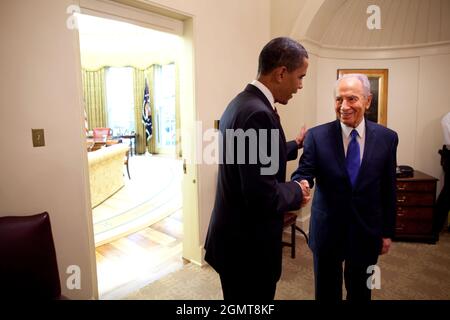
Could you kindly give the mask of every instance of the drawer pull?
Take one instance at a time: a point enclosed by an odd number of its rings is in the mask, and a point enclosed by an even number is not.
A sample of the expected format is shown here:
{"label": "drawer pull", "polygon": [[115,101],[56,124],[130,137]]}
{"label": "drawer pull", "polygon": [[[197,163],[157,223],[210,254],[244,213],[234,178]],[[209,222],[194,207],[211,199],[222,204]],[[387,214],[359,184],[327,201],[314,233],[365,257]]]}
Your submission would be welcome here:
{"label": "drawer pull", "polygon": [[398,218],[399,217],[402,217],[406,215],[402,213],[397,213]]}
{"label": "drawer pull", "polygon": [[402,225],[401,227],[396,227],[397,232],[398,231],[402,231],[404,229]]}
{"label": "drawer pull", "polygon": [[407,188],[403,185],[399,186],[396,188],[399,190],[404,190]]}
{"label": "drawer pull", "polygon": [[397,199],[397,202],[402,203],[406,202],[405,201],[404,197],[403,199]]}

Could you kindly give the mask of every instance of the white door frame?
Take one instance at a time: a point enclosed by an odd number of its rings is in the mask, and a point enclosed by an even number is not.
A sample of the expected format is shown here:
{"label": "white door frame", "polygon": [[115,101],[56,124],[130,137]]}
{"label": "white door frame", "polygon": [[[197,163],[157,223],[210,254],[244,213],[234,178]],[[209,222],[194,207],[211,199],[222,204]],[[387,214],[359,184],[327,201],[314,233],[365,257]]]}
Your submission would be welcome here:
{"label": "white door frame", "polygon": [[[188,159],[193,159],[196,153],[195,124],[195,102],[194,43],[193,16],[168,11],[166,15],[160,14],[168,9],[149,6],[143,9],[141,2],[138,9],[139,0],[118,0],[114,1],[102,0],[78,0],[81,13],[130,23],[153,29],[178,35],[183,38],[184,49],[179,62],[179,77],[181,85],[179,92],[180,112],[182,137],[191,137],[191,139],[181,139],[181,146],[186,165],[186,168],[182,183],[183,197],[183,258],[199,265],[202,265],[202,243],[200,239],[200,226],[198,198],[198,184],[197,163]],[[95,257],[95,244],[92,248],[94,259]],[[89,194],[89,183],[85,187]],[[93,279],[97,279],[97,275],[93,273]],[[172,18],[172,16],[181,17],[178,19]],[[92,229],[92,238],[95,236]],[[92,217],[92,210],[90,216]]]}

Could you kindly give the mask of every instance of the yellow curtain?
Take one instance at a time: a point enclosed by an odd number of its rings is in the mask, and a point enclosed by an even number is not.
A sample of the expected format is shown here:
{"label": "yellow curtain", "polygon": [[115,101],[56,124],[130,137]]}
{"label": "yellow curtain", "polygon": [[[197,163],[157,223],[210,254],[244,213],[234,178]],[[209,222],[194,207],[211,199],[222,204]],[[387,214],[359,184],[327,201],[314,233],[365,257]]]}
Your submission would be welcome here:
{"label": "yellow curtain", "polygon": [[154,96],[155,98],[154,91],[155,91],[154,86],[154,75],[155,65],[153,65],[145,69],[145,76],[148,82],[150,99],[150,105],[152,120],[152,136],[147,143],[147,146],[149,153],[154,154],[156,153],[156,146],[155,141],[157,126],[156,128],[155,107],[155,101]]}
{"label": "yellow curtain", "polygon": [[144,70],[140,70],[133,67],[134,71],[133,81],[135,104],[135,109],[134,107],[135,115],[135,123],[136,141],[135,139],[136,147],[136,153],[141,154],[145,153],[146,143],[145,132],[145,128],[142,122],[142,111],[144,94],[145,82]]}
{"label": "yellow curtain", "polygon": [[105,67],[95,71],[90,71],[83,69],[82,70],[83,91],[85,108],[87,116],[89,130],[99,127],[107,127],[107,123],[105,89]]}

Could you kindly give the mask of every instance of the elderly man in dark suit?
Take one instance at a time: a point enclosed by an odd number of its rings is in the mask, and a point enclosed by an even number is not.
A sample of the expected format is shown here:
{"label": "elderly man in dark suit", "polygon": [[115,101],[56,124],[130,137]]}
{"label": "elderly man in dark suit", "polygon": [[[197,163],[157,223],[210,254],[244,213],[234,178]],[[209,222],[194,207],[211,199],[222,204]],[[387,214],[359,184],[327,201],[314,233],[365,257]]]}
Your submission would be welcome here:
{"label": "elderly man in dark suit", "polygon": [[309,199],[309,189],[306,181],[298,182],[293,181],[285,182],[286,162],[297,157],[297,150],[302,146],[304,131],[293,141],[287,142],[274,103],[286,104],[298,90],[302,88],[302,80],[306,74],[308,63],[308,55],[303,46],[290,38],[274,38],[262,50],[259,57],[258,77],[230,102],[220,120],[221,151],[216,196],[205,245],[206,252],[205,259],[220,275],[224,299],[229,300],[257,299],[262,300],[273,300],[281,271],[283,215],[285,211],[297,209]]}
{"label": "elderly man in dark suit", "polygon": [[312,188],[315,179],[316,187],[312,204],[310,227],[310,247],[313,251],[315,280],[315,294],[317,300],[342,300],[342,281],[344,276],[348,300],[370,300],[372,279],[368,279],[372,271],[379,270],[375,267],[379,255],[388,252],[395,229],[396,152],[398,143],[398,136],[394,131],[365,119],[364,114],[371,102],[370,84],[366,76],[361,74],[346,75],[337,81],[335,93],[335,108],[337,120],[310,129],[305,139],[303,153],[297,170],[293,173],[292,178],[298,181],[306,178]]}

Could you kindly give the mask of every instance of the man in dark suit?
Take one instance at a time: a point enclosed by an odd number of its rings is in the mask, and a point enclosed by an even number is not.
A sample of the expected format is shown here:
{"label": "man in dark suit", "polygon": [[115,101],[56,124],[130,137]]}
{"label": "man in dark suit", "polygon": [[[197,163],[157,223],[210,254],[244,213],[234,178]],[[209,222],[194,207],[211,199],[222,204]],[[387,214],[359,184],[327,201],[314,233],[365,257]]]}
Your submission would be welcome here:
{"label": "man in dark suit", "polygon": [[[441,163],[444,173],[444,181],[443,186],[437,199],[435,208],[436,216],[434,220],[433,231],[437,240],[439,239],[439,234],[447,223],[448,217],[450,210],[450,111],[441,120],[444,138],[444,144],[441,150],[438,151],[441,156]],[[450,233],[450,226],[448,226],[448,230]]]}
{"label": "man in dark suit", "polygon": [[285,105],[302,86],[302,80],[306,73],[308,65],[308,54],[301,44],[289,38],[277,38],[270,41],[262,50],[259,57],[258,77],[230,102],[219,121],[221,151],[216,196],[205,244],[205,259],[220,275],[224,299],[229,300],[257,299],[262,300],[273,300],[276,288],[281,272],[283,212],[297,209],[309,199],[309,192],[306,188],[307,182],[285,182],[286,162],[297,157],[297,150],[302,146],[303,138],[301,133],[295,140],[287,143],[274,103],[278,102]]}
{"label": "man in dark suit", "polygon": [[338,120],[311,128],[305,138],[303,153],[298,168],[292,175],[293,180],[307,179],[312,188],[315,177],[316,188],[312,204],[311,214],[309,247],[313,250],[315,281],[315,294],[317,300],[342,300],[342,281],[344,276],[348,300],[370,300],[372,279],[368,280],[372,270],[377,271],[376,265],[379,254],[388,253],[395,228],[396,153],[398,142],[398,136],[394,131],[365,119],[364,114],[371,102],[370,84],[366,76],[361,74],[346,75],[337,81],[335,92],[335,109]]}

